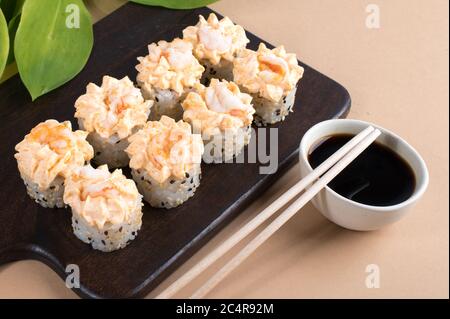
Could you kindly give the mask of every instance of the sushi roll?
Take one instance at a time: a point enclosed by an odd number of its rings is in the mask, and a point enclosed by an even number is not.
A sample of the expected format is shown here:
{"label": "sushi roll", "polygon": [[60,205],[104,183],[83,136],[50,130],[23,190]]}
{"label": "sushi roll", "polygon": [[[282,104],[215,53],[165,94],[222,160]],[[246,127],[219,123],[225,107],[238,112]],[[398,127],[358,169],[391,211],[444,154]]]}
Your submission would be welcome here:
{"label": "sushi roll", "polygon": [[249,93],[253,96],[253,104],[256,111],[255,118],[256,125],[263,125],[272,124],[283,120],[293,109],[298,81],[302,78],[304,69],[299,65],[295,54],[288,54],[282,46],[270,50],[261,42],[257,51],[246,49],[239,51],[238,55],[234,60],[234,81],[245,91]]}
{"label": "sushi roll", "polygon": [[210,85],[206,87],[198,85],[195,92],[189,93],[183,103],[184,114],[183,119],[192,125],[194,132],[200,132],[204,141],[205,149],[203,156],[204,161],[208,163],[214,162],[218,163],[230,160],[241,152],[244,146],[249,143],[251,135],[251,125],[255,111],[251,103],[253,98],[248,94],[242,93],[237,85],[233,82],[229,82],[225,80],[212,79]]}
{"label": "sushi roll", "polygon": [[200,79],[204,70],[192,53],[192,44],[182,39],[176,38],[172,42],[160,41],[157,44],[153,43],[148,46],[149,55],[137,58],[140,63],[136,66],[138,73],[137,78],[137,82],[141,89],[145,99],[150,99],[155,101],[150,117],[151,120],[159,120],[162,115],[166,115],[176,120],[182,119],[182,109],[180,104],[187,94]]}
{"label": "sushi roll", "polygon": [[154,101],[145,101],[139,89],[135,87],[128,77],[125,77],[120,80],[109,76],[104,76],[100,87],[92,83],[87,84],[86,94],[79,97],[75,103],[76,112],[75,116],[78,120],[79,127],[89,133],[87,139],[94,148],[95,152],[94,162],[98,165],[108,164],[109,168],[125,167],[129,161],[128,155],[124,151],[128,144],[127,138],[134,133],[144,125],[148,119],[150,110]]}
{"label": "sushi roll", "polygon": [[15,148],[17,152],[15,156],[20,174],[25,184],[29,196],[42,206],[50,208],[56,207],[60,208],[65,206],[63,201],[64,185],[64,181],[71,173],[76,168],[82,166],[92,158],[94,152],[92,147],[86,140],[87,133],[79,130],[72,131],[71,123],[67,121],[61,123],[55,120],[48,120],[35,126],[31,131]]}
{"label": "sushi roll", "polygon": [[145,127],[129,138],[130,144],[126,150],[130,157],[130,164],[132,176],[144,198],[151,206],[168,209],[180,205],[192,196],[200,183],[201,175],[201,158],[203,151],[203,143],[199,134],[192,134],[190,125],[182,121],[175,122],[172,118],[163,115],[160,120],[148,122]]}
{"label": "sushi roll", "polygon": [[74,233],[80,240],[90,245],[95,249],[105,252],[113,251],[124,247],[137,236],[142,224],[142,197],[139,193],[133,180],[126,178],[119,168],[110,173],[106,164],[95,169],[88,165],[75,170],[66,180],[64,195],[64,202],[72,209],[72,225]]}
{"label": "sushi roll", "polygon": [[199,15],[199,22],[194,26],[190,26],[183,30],[183,38],[191,43],[194,47],[193,52],[196,57],[205,69],[201,82],[207,86],[212,78],[224,79],[229,81],[233,80],[233,60],[237,51],[246,47],[250,40],[246,37],[245,30],[240,26],[234,24],[227,16],[220,20],[212,12],[206,20],[203,16]]}

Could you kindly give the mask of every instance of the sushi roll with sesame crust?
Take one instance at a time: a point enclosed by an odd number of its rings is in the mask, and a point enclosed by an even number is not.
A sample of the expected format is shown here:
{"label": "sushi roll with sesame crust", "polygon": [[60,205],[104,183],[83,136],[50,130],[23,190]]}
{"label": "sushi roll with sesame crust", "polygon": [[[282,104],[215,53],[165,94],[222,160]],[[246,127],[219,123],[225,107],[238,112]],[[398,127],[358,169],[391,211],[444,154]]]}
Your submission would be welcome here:
{"label": "sushi roll with sesame crust", "polygon": [[193,46],[193,52],[195,56],[205,68],[201,82],[207,86],[212,78],[224,79],[229,81],[233,80],[233,61],[236,54],[239,50],[245,48],[249,41],[245,34],[245,30],[240,26],[234,24],[227,16],[220,20],[212,12],[206,20],[203,16],[199,16],[199,22],[194,26],[189,26],[183,30],[183,39],[189,41]]}
{"label": "sushi roll with sesame crust", "polygon": [[132,170],[132,176],[144,198],[151,206],[168,209],[178,206],[193,196],[200,183],[201,175],[201,159],[203,151],[203,143],[200,134],[192,134],[190,125],[182,121],[177,122],[166,116],[162,116],[160,120],[148,122],[141,130],[129,138],[130,144],[126,150],[130,157],[130,166]]}
{"label": "sushi roll with sesame crust", "polygon": [[133,180],[125,178],[120,169],[116,169],[113,173],[109,173],[107,165],[103,165],[95,169],[88,165],[73,171],[75,172],[67,178],[64,194],[64,201],[72,210],[72,225],[74,233],[80,240],[90,245],[95,249],[105,252],[113,251],[127,246],[136,236],[142,225],[142,197],[139,193]]}
{"label": "sushi roll with sesame crust", "polygon": [[256,111],[255,118],[255,124],[260,125],[273,124],[284,120],[287,115],[293,110],[298,81],[302,78],[304,69],[299,65],[295,54],[288,54],[282,46],[270,50],[262,42],[257,51],[246,49],[240,50],[234,61],[234,81],[240,86],[243,91],[250,93],[253,97],[253,104]]}
{"label": "sushi roll with sesame crust", "polygon": [[64,181],[72,172],[75,168],[85,165],[93,156],[93,148],[86,140],[87,133],[79,130],[72,131],[71,123],[67,121],[61,123],[55,120],[48,120],[35,126],[31,131],[15,148],[17,152],[15,156],[20,174],[26,186],[28,194],[38,203],[42,206],[50,208],[58,207],[60,208],[65,206],[63,201],[64,185]]}
{"label": "sushi roll with sesame crust", "polygon": [[78,98],[75,104],[76,111],[75,116],[78,120],[79,127],[89,133],[87,139],[94,148],[95,152],[94,162],[98,165],[107,164],[111,168],[122,167],[127,166],[129,159],[124,150],[128,146],[128,142],[127,138],[134,133],[144,125],[148,119],[150,110],[154,101],[145,101],[139,89],[135,87],[127,76],[119,80],[109,76],[104,76],[101,87],[91,83],[87,85],[86,93]]}
{"label": "sushi roll with sesame crust", "polygon": [[153,43],[148,46],[149,55],[137,58],[140,63],[136,66],[138,73],[137,78],[137,82],[141,89],[144,97],[155,101],[150,117],[151,120],[159,120],[163,114],[177,120],[182,119],[182,111],[181,104],[187,93],[191,91],[193,86],[200,81],[204,69],[197,60],[192,53],[193,48],[191,43],[181,39],[177,38],[170,42],[160,41],[157,43]]}
{"label": "sushi roll with sesame crust", "polygon": [[227,161],[238,155],[249,142],[251,137],[251,125],[255,111],[251,103],[252,97],[248,94],[241,92],[235,83],[224,80],[220,81],[216,79],[212,79],[210,84],[207,88],[199,84],[196,88],[196,92],[191,92],[187,97],[183,103],[184,112],[183,116],[184,120],[192,125],[194,132],[201,132],[205,148],[203,159],[206,163],[219,163]]}

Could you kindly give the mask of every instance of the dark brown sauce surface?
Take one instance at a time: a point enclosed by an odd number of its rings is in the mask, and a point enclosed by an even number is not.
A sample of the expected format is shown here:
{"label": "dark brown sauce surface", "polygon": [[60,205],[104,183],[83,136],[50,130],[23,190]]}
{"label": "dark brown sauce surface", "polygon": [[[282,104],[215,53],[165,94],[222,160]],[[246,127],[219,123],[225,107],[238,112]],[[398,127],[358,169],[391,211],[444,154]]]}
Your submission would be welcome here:
{"label": "dark brown sauce surface", "polygon": [[[398,204],[408,199],[413,194],[416,182],[413,170],[407,162],[396,153],[389,148],[377,142],[373,143],[348,166],[336,177],[327,185],[339,194],[354,201],[365,204],[375,206],[388,206]],[[343,134],[328,136],[312,147],[308,156],[308,161],[314,169],[350,140],[355,135]]]}

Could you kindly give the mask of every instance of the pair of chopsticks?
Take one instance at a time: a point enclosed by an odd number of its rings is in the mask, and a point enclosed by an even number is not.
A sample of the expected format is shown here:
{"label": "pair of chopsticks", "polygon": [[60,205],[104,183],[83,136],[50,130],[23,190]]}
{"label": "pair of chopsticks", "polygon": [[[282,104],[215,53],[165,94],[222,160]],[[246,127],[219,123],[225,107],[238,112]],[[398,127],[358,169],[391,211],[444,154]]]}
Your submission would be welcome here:
{"label": "pair of chopsticks", "polygon": [[257,235],[238,253],[218,271],[202,286],[190,297],[193,298],[202,298],[208,293],[231,272],[292,217],[308,202],[316,195],[373,142],[381,133],[379,130],[369,126],[358,134],[315,169],[262,211],[239,230],[210,253],[192,268],[158,295],[155,298],[170,298],[189,283],[196,277],[248,235],[301,192],[305,190],[308,185],[313,184],[265,228]]}

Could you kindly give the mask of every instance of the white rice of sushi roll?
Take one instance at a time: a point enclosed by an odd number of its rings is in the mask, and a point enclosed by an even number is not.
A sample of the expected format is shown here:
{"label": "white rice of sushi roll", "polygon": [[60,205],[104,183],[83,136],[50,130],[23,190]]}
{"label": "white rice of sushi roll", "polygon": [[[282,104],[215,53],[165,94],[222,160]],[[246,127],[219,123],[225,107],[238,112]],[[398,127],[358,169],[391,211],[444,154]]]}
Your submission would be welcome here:
{"label": "white rice of sushi roll", "polygon": [[255,111],[251,103],[253,98],[248,94],[242,93],[237,85],[233,82],[229,82],[225,80],[220,81],[216,79],[212,79],[210,85],[206,87],[198,85],[195,92],[190,93],[186,98],[183,103],[184,112],[183,119],[192,125],[194,132],[201,132],[205,147],[205,151],[203,155],[203,160],[207,163],[219,163],[227,161],[238,155],[249,142],[251,137],[251,125]]}
{"label": "white rice of sushi roll", "polygon": [[143,96],[147,99],[153,99],[155,102],[150,117],[151,120],[159,120],[163,114],[179,121],[182,117],[182,109],[180,104],[187,94],[200,79],[204,70],[192,53],[193,46],[190,42],[177,38],[170,42],[160,41],[157,43],[153,43],[148,46],[149,55],[137,58],[140,63],[136,66],[138,73],[137,78],[137,82],[141,89]]}
{"label": "white rice of sushi roll", "polygon": [[92,158],[94,152],[92,146],[86,141],[87,133],[83,131],[78,130],[74,132],[70,122],[66,121],[61,123],[55,120],[48,120],[35,126],[31,131],[15,148],[17,152],[15,156],[20,174],[26,186],[29,196],[42,206],[50,208],[56,207],[60,208],[65,206],[63,201],[64,185],[64,181],[72,172],[75,169],[82,166]]}
{"label": "white rice of sushi roll", "polygon": [[145,127],[129,138],[130,144],[126,150],[130,157],[130,166],[132,170],[132,176],[144,198],[151,206],[168,209],[180,205],[193,196],[200,183],[201,175],[201,159],[203,151],[203,143],[199,134],[192,134],[190,125],[182,121],[175,122],[172,118],[163,115],[160,120],[148,122]]}
{"label": "white rice of sushi roll", "polygon": [[153,207],[170,209],[179,206],[193,196],[200,184],[201,174],[200,164],[196,164],[181,178],[175,178],[172,176],[161,183],[150,175],[145,169],[132,170],[132,175],[134,180],[137,181],[138,189],[148,203]]}
{"label": "white rice of sushi roll", "polygon": [[233,80],[233,60],[237,51],[246,47],[250,40],[246,37],[245,30],[240,26],[234,24],[227,16],[219,20],[215,14],[211,13],[207,20],[202,16],[199,16],[199,22],[194,26],[189,26],[183,30],[183,39],[189,41],[194,47],[193,52],[195,56],[205,68],[201,81],[202,84],[208,85],[212,78],[224,79],[228,81]]}
{"label": "white rice of sushi roll", "polygon": [[258,110],[254,117],[254,121],[257,126],[264,126],[268,124],[273,124],[284,120],[287,115],[291,112],[293,112],[293,108],[297,89],[296,87],[290,91],[287,96],[282,97],[281,101],[275,102],[264,98],[257,94],[253,94],[253,103],[255,110]]}
{"label": "white rice of sushi roll", "polygon": [[293,111],[298,81],[302,78],[304,70],[299,64],[295,54],[286,53],[284,46],[280,46],[271,50],[261,43],[257,51],[246,49],[240,50],[234,61],[234,81],[240,86],[243,91],[250,93],[253,97],[253,101],[256,112],[255,117],[255,124],[260,125],[273,124],[284,120],[289,113]]}
{"label": "white rice of sushi roll", "polygon": [[109,252],[126,247],[136,236],[142,225],[142,195],[140,195],[134,182],[123,175],[121,170],[117,169],[110,173],[106,164],[95,169],[88,165],[73,171],[75,172],[67,179],[64,194],[64,201],[72,210],[72,225],[75,236],[95,249],[105,252]]}
{"label": "white rice of sushi roll", "polygon": [[119,80],[109,76],[103,76],[102,85],[98,86],[92,83],[87,84],[86,93],[78,98],[75,104],[76,111],[75,116],[78,120],[79,127],[89,133],[87,139],[94,148],[95,152],[94,162],[98,165],[108,164],[109,168],[114,168],[127,166],[129,159],[124,150],[128,146],[128,142],[127,138],[134,133],[145,124],[149,116],[153,101],[149,100],[145,101],[139,89],[135,87],[127,76]]}
{"label": "white rice of sushi roll", "polygon": [[65,179],[61,176],[56,176],[54,180],[50,183],[48,187],[45,189],[40,188],[38,183],[36,183],[29,179],[25,176],[22,176],[27,190],[28,195],[35,200],[35,202],[46,208],[62,208],[66,206],[63,201],[64,187],[64,181]]}

